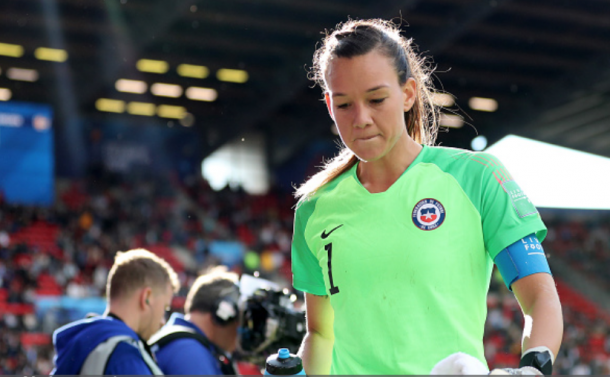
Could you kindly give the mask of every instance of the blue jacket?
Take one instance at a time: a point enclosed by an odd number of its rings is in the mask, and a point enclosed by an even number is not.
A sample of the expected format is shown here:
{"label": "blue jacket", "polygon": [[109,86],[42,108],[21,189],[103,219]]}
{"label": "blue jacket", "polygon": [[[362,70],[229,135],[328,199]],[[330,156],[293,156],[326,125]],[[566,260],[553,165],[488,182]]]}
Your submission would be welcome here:
{"label": "blue jacket", "polygon": [[[157,347],[152,348],[157,360],[158,365],[165,375],[223,375],[219,362],[211,350],[207,348],[196,339],[188,338],[181,338],[172,341],[161,348]],[[179,325],[191,328],[201,335],[206,336],[198,327],[191,322],[184,319],[182,315],[178,313],[173,313],[166,326]],[[215,347],[211,343],[210,347]]]}
{"label": "blue jacket", "polygon": [[[53,342],[56,352],[54,359],[55,368],[50,374],[55,375],[78,375],[87,357],[98,345],[112,337],[120,335],[127,336],[138,342],[140,340],[137,334],[122,321],[111,317],[104,317],[100,316],[81,320],[68,324],[56,330],[53,335]],[[151,370],[145,362],[139,349],[133,345],[125,342],[119,342],[107,362],[103,374],[116,375],[152,375]]]}

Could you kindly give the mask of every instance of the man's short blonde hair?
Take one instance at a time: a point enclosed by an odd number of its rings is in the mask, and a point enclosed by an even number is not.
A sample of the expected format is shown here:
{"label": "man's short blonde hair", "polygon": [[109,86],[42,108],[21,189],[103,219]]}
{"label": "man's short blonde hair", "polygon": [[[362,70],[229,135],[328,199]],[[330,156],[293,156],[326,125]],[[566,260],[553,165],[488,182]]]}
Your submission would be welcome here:
{"label": "man's short blonde hair", "polygon": [[210,312],[220,297],[225,294],[233,288],[238,291],[236,285],[238,281],[238,275],[233,272],[229,272],[226,266],[216,266],[207,270],[195,280],[188,293],[185,303],[184,309],[187,314],[193,311],[206,312]]}
{"label": "man's short blonde hair", "polygon": [[127,295],[138,289],[149,287],[164,290],[170,283],[175,294],[179,291],[180,285],[176,272],[173,269],[166,261],[147,250],[143,249],[134,249],[124,252],[117,252],[114,263],[109,273],[106,288],[106,295],[109,300],[116,299]]}

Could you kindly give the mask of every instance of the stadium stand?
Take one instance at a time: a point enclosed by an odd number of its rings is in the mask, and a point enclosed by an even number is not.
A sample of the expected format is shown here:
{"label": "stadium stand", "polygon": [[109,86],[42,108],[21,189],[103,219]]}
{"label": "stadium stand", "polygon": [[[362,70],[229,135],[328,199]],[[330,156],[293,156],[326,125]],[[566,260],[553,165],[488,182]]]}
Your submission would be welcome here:
{"label": "stadium stand", "polygon": [[[579,274],[578,279],[586,279],[595,284],[600,284],[607,277],[602,266],[609,264],[610,246],[610,234],[607,215],[594,215],[582,220],[575,221],[572,216],[546,216],[549,230],[544,246],[549,258],[562,304],[564,317],[564,336],[560,353],[557,358],[554,373],[562,375],[566,374],[573,375],[606,374],[610,373],[610,317],[606,309],[599,304],[604,300],[589,297],[566,282],[574,278],[570,275],[585,271],[586,275]],[[488,299],[488,317],[486,325],[485,346],[486,356],[491,367],[508,367],[518,362],[521,340],[522,319],[518,305],[512,294],[506,288],[499,275],[494,274]],[[558,268],[561,261],[561,266],[571,266],[575,271]]]}
{"label": "stadium stand", "polygon": [[288,194],[273,193],[258,197],[248,196],[244,192],[227,190],[214,193],[203,180],[186,184],[158,178],[105,176],[101,179],[91,178],[84,182],[62,182],[57,204],[50,208],[39,208],[10,205],[0,201],[0,336],[0,374],[48,374],[52,368],[51,332],[69,320],[69,313],[47,311],[45,315],[35,312],[36,297],[77,298],[104,297],[106,276],[116,251],[144,247],[166,259],[179,274],[183,289],[173,302],[173,310],[181,310],[188,287],[201,268],[223,262],[213,251],[214,241],[234,242],[243,245],[243,249],[259,255],[260,264],[244,266],[242,257],[230,267],[236,271],[253,273],[255,268],[264,277],[290,284],[289,255],[291,236],[293,198]]}

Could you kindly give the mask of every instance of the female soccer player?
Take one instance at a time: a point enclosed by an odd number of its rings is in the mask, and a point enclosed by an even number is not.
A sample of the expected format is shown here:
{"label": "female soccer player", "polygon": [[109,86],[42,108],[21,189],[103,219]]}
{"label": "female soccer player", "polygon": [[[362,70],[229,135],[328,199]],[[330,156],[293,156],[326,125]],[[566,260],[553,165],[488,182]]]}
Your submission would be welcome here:
{"label": "female soccer player", "polygon": [[546,235],[546,229],[537,211],[500,162],[489,154],[434,146],[438,115],[431,101],[431,79],[424,60],[414,53],[410,41],[403,38],[396,27],[382,20],[347,21],[326,37],[314,56],[313,78],[322,88],[330,115],[336,124],[345,147],[336,158],[297,190],[300,200],[296,210],[292,255],[294,287],[305,292],[308,331],[300,351],[307,374],[428,374],[438,361],[456,352],[463,352],[485,362],[482,342],[486,312],[486,297],[494,261],[519,301],[526,319],[521,366],[532,365],[548,374],[559,348],[563,330],[561,309],[553,279],[540,243]]}

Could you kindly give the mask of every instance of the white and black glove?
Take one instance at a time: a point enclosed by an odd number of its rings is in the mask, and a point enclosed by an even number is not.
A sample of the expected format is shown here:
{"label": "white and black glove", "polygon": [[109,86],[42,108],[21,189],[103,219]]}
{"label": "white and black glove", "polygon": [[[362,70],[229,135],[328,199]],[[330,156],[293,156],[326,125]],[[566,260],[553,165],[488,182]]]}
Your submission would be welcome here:
{"label": "white and black glove", "polygon": [[545,375],[550,376],[552,373],[552,365],[554,361],[554,357],[551,351],[546,347],[536,347],[526,351],[523,355],[520,362],[519,368],[498,368],[489,372],[486,366],[478,359],[470,355],[461,352],[455,353],[438,362],[429,374],[434,375],[524,375],[541,376]]}
{"label": "white and black glove", "polygon": [[543,375],[550,376],[552,373],[552,368],[554,360],[554,356],[552,352],[549,348],[542,346],[538,347],[535,347],[528,350],[522,355],[518,369],[507,368],[501,369],[495,369],[490,372],[490,375]]}
{"label": "white and black glove", "polygon": [[525,375],[542,376],[544,374],[537,369],[533,367],[525,366],[527,367],[522,367],[517,369],[513,368],[509,368],[495,369],[490,372],[489,375]]}

